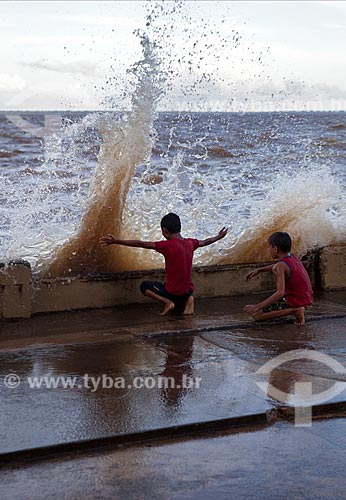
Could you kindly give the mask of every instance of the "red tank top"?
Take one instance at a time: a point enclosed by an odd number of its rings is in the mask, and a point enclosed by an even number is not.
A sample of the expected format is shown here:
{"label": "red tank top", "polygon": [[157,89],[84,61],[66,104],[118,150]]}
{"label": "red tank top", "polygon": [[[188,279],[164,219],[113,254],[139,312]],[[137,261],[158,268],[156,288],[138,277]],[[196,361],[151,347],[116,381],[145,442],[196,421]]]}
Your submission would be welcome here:
{"label": "red tank top", "polygon": [[287,304],[291,307],[305,307],[311,305],[313,294],[311,283],[308,273],[299,259],[299,258],[292,254],[279,260],[284,263],[290,268],[290,276],[285,283],[285,295]]}
{"label": "red tank top", "polygon": [[165,287],[168,292],[174,295],[182,295],[194,291],[194,286],[192,280],[192,264],[194,251],[199,245],[199,240],[188,238],[174,238],[174,239],[155,242],[156,251],[164,255],[165,259],[165,268],[166,280]]}

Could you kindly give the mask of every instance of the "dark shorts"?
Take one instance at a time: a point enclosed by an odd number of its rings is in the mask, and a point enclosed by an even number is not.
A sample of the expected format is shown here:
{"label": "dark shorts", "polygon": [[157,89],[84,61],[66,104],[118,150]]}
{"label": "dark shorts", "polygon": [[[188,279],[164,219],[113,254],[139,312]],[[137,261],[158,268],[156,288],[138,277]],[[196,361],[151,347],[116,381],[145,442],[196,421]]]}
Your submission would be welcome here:
{"label": "dark shorts", "polygon": [[289,307],[286,301],[285,296],[277,301],[263,308],[263,312],[267,312],[283,310]]}
{"label": "dark shorts", "polygon": [[164,283],[157,281],[143,281],[140,285],[140,289],[143,294],[148,290],[149,290],[158,295],[166,298],[170,300],[175,304],[176,312],[179,312],[184,309],[186,302],[193,293],[194,292],[190,292],[182,295],[174,295],[169,293],[166,289]]}

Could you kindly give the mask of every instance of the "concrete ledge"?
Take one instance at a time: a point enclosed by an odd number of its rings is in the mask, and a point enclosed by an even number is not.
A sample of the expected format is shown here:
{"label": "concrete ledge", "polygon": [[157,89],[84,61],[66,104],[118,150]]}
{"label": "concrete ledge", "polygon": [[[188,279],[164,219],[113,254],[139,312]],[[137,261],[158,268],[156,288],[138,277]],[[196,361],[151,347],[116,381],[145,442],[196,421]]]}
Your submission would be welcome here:
{"label": "concrete ledge", "polygon": [[73,453],[87,451],[97,450],[122,446],[128,446],[170,438],[174,439],[212,432],[235,429],[241,430],[243,426],[248,431],[251,425],[256,431],[256,426],[268,424],[267,413],[256,413],[235,417],[225,418],[214,420],[196,422],[170,427],[166,427],[139,432],[124,434],[120,434],[93,439],[77,441],[10,452],[0,454],[0,464],[17,461],[38,459],[59,454]]}
{"label": "concrete ledge", "polygon": [[326,247],[321,250],[320,255],[320,265],[321,287],[327,290],[342,289],[346,288],[346,245]]}
{"label": "concrete ledge", "polygon": [[7,318],[25,318],[31,316],[31,290],[32,276],[30,266],[30,264],[25,261],[19,260],[21,261],[11,261],[8,263],[0,266],[0,317]]}
{"label": "concrete ledge", "polygon": [[[37,281],[33,282],[32,307],[32,313],[55,311],[60,311],[68,309],[93,308],[111,307],[116,305],[147,302],[147,298],[140,293],[139,286],[143,280],[155,280],[164,281],[164,271],[159,270],[128,272],[109,274],[91,275],[86,278],[75,278]],[[255,280],[250,282],[245,282],[244,277],[250,266],[246,265],[235,265],[233,266],[219,266],[197,267],[193,269],[193,278],[195,285],[195,297],[213,297],[255,293],[273,289],[273,280],[270,273],[262,274]]]}
{"label": "concrete ledge", "polygon": [[[75,441],[53,445],[19,450],[0,454],[0,464],[4,465],[12,462],[38,460],[52,456],[62,455],[72,453],[82,453],[96,450],[115,449],[119,447],[130,446],[168,439],[184,439],[201,435],[216,433],[221,431],[254,432],[260,427],[273,425],[280,420],[294,421],[295,408],[288,406],[279,406],[276,408],[263,412],[213,420],[196,422],[170,427],[166,427],[140,432],[113,435],[94,439]],[[311,406],[312,419],[333,418],[341,418],[346,416],[346,402],[335,402]]]}
{"label": "concrete ledge", "polygon": [[160,280],[164,280],[164,273],[159,271],[154,272],[132,273],[118,273],[103,275],[91,276],[87,278],[75,278],[34,281],[33,285],[32,300],[32,314],[36,313],[79,309],[88,308],[97,308],[110,307],[117,305],[145,302],[145,299],[139,291],[139,283],[145,279]]}
{"label": "concrete ledge", "polygon": [[[164,280],[164,270],[135,271],[92,275],[85,277],[79,277],[33,280],[29,263],[19,260],[0,265],[0,318],[15,318],[28,317],[32,314],[78,309],[111,307],[121,305],[147,302],[147,298],[140,293],[139,286],[142,280]],[[244,278],[246,273],[253,268],[270,263],[247,264],[225,265],[198,267],[193,267],[193,280],[195,284],[195,294],[197,298],[241,295],[265,292],[271,291],[275,286],[271,273],[262,273],[252,281],[246,282]],[[337,289],[346,288],[346,245],[324,248],[320,251],[311,252],[302,259],[309,273],[314,289]]]}

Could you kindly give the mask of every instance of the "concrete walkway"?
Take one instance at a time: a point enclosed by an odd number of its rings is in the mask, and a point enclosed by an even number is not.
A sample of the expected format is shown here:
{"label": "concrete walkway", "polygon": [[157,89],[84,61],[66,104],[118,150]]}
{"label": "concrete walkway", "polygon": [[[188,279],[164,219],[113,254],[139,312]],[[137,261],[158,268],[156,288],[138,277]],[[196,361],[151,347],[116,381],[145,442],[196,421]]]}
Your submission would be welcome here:
{"label": "concrete walkway", "polygon": [[280,421],[271,425],[242,428],[238,430],[209,433],[202,436],[164,440],[122,448],[94,451],[82,454],[75,453],[61,457],[51,457],[43,461],[23,462],[4,466],[1,471],[0,494],[1,500],[81,500],[213,500],[269,500],[299,499],[310,500],[322,499],[345,500],[345,476],[346,418],[314,421],[312,428],[298,428],[287,422]]}
{"label": "concrete walkway", "polygon": [[[277,452],[288,477],[303,466],[318,473],[308,450],[327,440],[326,455],[334,457],[344,453],[338,437],[345,425],[344,420],[334,421],[331,417],[346,415],[346,391],[341,390],[329,400],[313,408],[314,421],[308,429],[293,426],[294,410],[289,403],[277,400],[261,390],[256,382],[269,379],[255,373],[262,365],[279,355],[297,349],[325,353],[346,368],[346,292],[329,292],[317,298],[304,327],[296,327],[289,321],[256,324],[240,311],[245,304],[254,302],[254,297],[232,297],[197,301],[195,317],[159,316],[156,304],[35,316],[29,320],[1,321],[0,326],[0,394],[2,401],[0,412],[0,461],[3,465],[0,498],[55,498],[53,486],[44,481],[42,491],[35,484],[35,478],[42,467],[50,474],[64,478],[59,498],[85,498],[196,498],[246,498],[245,472],[254,478],[251,484],[254,492],[260,486],[264,492],[256,498],[277,498],[283,479],[277,478],[279,464],[268,460]],[[317,361],[298,359],[276,368],[270,374],[270,384],[291,395],[297,382],[310,381],[315,394],[329,389],[337,382],[346,382],[346,376]],[[47,377],[69,377],[73,387],[63,387],[64,380],[60,379],[57,388],[48,388],[44,380],[40,388],[30,388],[32,381]],[[335,457],[323,472],[327,478],[333,467],[337,483],[332,498],[339,498],[338,463]],[[24,496],[20,481],[27,474],[31,479],[33,496]],[[323,498],[321,489],[314,487],[315,496],[307,496],[297,483],[296,498]],[[135,376],[150,381],[153,387],[134,387]],[[158,387],[158,381],[168,377],[176,383],[174,387]],[[257,469],[262,464],[262,474],[272,474],[275,481],[266,482]],[[124,386],[108,387],[115,380],[124,382]],[[136,483],[143,485],[143,496],[136,492]],[[75,482],[76,469],[85,471]],[[33,458],[45,460],[39,464],[30,463]],[[15,374],[18,378],[5,380],[7,374]],[[175,484],[176,474],[181,474],[181,483]],[[295,447],[298,462],[292,463]],[[285,463],[285,452],[292,458]],[[95,473],[102,476],[97,484]],[[150,442],[150,448],[139,443]],[[86,453],[75,457],[75,451]],[[185,456],[186,470],[181,464]],[[301,453],[305,442],[306,455]],[[101,452],[107,445],[111,450]],[[287,438],[290,444],[282,447]],[[120,452],[119,445],[127,448]]]}

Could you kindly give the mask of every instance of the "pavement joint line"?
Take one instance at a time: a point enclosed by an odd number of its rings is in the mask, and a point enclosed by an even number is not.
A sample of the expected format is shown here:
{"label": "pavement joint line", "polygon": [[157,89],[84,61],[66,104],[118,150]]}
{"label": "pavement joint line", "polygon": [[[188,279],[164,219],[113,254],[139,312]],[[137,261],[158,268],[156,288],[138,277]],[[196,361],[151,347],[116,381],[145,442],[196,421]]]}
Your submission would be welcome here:
{"label": "pavement joint line", "polygon": [[[201,436],[213,432],[237,430],[239,432],[243,432],[253,426],[252,432],[256,432],[256,426],[264,425],[269,426],[283,420],[290,421],[294,420],[295,407],[281,405],[263,412],[250,414],[241,416],[184,424],[168,427],[143,431],[127,434],[120,434],[86,440],[63,443],[0,453],[0,466],[20,461],[30,462],[54,457],[65,454],[98,451],[155,442],[165,439],[188,438]],[[346,418],[346,402],[336,402],[334,403],[326,403],[312,406],[312,419],[329,418]]]}
{"label": "pavement joint line", "polygon": [[[238,322],[230,323],[218,326],[198,327],[189,329],[173,330],[160,331],[153,333],[148,332],[139,334],[133,334],[137,336],[135,337],[144,338],[162,336],[185,335],[191,335],[216,331],[224,331],[224,330],[237,328],[244,329],[254,329],[259,326],[286,324],[293,324],[293,320],[287,320],[255,322]],[[335,314],[323,315],[306,317],[305,322],[307,323],[331,319],[339,319],[346,318],[346,313],[337,313]]]}
{"label": "pavement joint line", "polygon": [[36,349],[56,349],[65,347],[82,346],[90,346],[106,344],[122,344],[128,342],[132,342],[138,340],[138,336],[130,334],[132,338],[125,339],[123,338],[119,338],[117,339],[114,335],[113,338],[98,340],[85,340],[70,342],[61,342],[57,343],[49,342],[45,342],[37,344],[28,344],[24,346],[18,347],[8,347],[2,348],[0,343],[0,354],[3,354],[7,352],[26,351]]}
{"label": "pavement joint line", "polygon": [[80,453],[84,451],[90,451],[142,444],[169,438],[173,439],[187,437],[208,432],[223,431],[234,429],[242,429],[243,426],[268,424],[267,412],[261,412],[252,414],[191,423],[172,426],[163,428],[140,431],[134,433],[120,434],[86,440],[70,442],[12,451],[10,452],[0,453],[0,466],[9,463],[17,461],[40,459],[67,453],[75,452]]}
{"label": "pavement joint line", "polygon": [[33,344],[29,344],[25,346],[12,348],[1,348],[1,342],[0,345],[0,354],[8,352],[24,351],[38,349],[56,349],[60,348],[69,347],[84,346],[89,347],[97,345],[110,344],[115,344],[124,343],[130,341],[134,341],[138,339],[138,337],[134,336],[130,339],[116,339],[114,338],[106,340],[84,341],[75,342],[57,343],[47,343]]}
{"label": "pavement joint line", "polygon": [[[312,417],[329,418],[341,418],[346,417],[346,401],[338,401],[336,402],[327,403],[323,403],[316,405],[312,406]],[[276,408],[277,416],[289,421],[294,420],[295,408],[292,406],[287,406],[281,405]]]}
{"label": "pavement joint line", "polygon": [[[0,353],[3,353],[16,351],[49,348],[55,348],[67,346],[77,346],[81,345],[86,346],[124,342],[132,341],[138,339],[147,339],[164,336],[162,337],[182,336],[197,335],[210,332],[216,332],[229,330],[234,328],[255,330],[258,325],[263,326],[285,324],[293,324],[293,320],[288,319],[286,320],[270,321],[262,322],[248,321],[227,323],[219,326],[210,326],[171,330],[161,330],[156,332],[134,333],[131,326],[131,330],[123,327],[118,330],[122,335],[125,333],[131,336],[132,339],[116,338],[117,331],[108,328],[105,331],[109,333],[113,331],[113,338],[97,340],[70,342],[54,344],[54,343],[29,344],[23,347],[8,348],[2,349],[0,339]],[[306,317],[306,323],[331,319],[339,319],[346,318],[346,313],[335,313],[335,314],[312,316]],[[74,332],[77,334],[80,332]]]}

